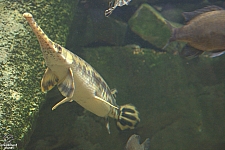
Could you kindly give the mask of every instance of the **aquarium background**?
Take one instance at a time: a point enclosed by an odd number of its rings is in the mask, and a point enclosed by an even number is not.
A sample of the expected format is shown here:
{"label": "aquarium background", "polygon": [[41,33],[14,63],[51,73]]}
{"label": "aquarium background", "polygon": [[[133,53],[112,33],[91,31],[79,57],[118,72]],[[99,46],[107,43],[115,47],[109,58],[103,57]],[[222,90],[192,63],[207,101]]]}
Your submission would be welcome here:
{"label": "aquarium background", "polygon": [[[150,138],[150,150],[225,150],[225,73],[224,69],[225,59],[224,55],[212,59],[206,55],[202,55],[196,58],[190,59],[183,58],[179,54],[185,43],[173,42],[165,50],[161,49],[167,42],[170,36],[170,27],[165,23],[165,19],[171,21],[174,26],[181,26],[185,23],[181,13],[185,11],[191,11],[211,5],[225,6],[224,1],[182,0],[132,0],[128,6],[117,7],[108,18],[103,15],[108,6],[109,0],[51,0],[47,1],[41,0],[20,0],[12,1],[2,0],[0,4],[1,29],[0,42],[1,51],[0,58],[1,65],[0,74],[0,87],[1,95],[0,99],[1,137],[10,134],[15,138],[10,143],[18,143],[17,149],[34,150],[123,150],[129,137],[133,134],[141,135],[141,144],[146,138]],[[122,132],[117,130],[114,119],[110,118],[111,135],[107,132],[104,119],[85,110],[75,102],[65,103],[52,112],[51,108],[63,98],[56,87],[46,94],[41,93],[40,82],[46,68],[37,39],[22,16],[24,12],[31,12],[37,22],[51,39],[81,57],[100,73],[111,89],[116,88],[118,92],[116,98],[118,105],[132,103],[139,111],[141,120],[136,129]]]}

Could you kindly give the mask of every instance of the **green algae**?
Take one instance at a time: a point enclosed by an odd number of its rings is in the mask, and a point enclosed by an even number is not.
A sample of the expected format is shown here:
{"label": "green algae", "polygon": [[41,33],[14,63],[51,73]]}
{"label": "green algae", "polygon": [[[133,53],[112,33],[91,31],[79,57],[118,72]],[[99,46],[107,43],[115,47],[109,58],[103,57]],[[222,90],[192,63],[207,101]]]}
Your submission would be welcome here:
{"label": "green algae", "polygon": [[[116,98],[119,105],[130,103],[134,104],[140,112],[141,121],[137,128],[134,132],[144,137],[151,137],[151,147],[154,149],[198,149],[207,148],[206,143],[212,139],[216,140],[210,142],[210,147],[212,148],[219,143],[223,143],[225,138],[222,131],[225,123],[224,114],[224,76],[221,78],[221,69],[217,69],[223,67],[223,57],[214,59],[204,57],[194,60],[181,59],[178,55],[172,55],[168,53],[159,53],[146,49],[142,49],[137,53],[129,47],[101,47],[94,50],[89,48],[83,49],[83,53],[82,57],[86,59],[103,77],[111,88],[115,88],[119,91]],[[121,136],[126,137],[126,132],[119,135],[113,135],[114,139],[111,146],[105,144],[101,142],[102,147],[113,147],[113,143],[118,143],[117,139]],[[121,137],[120,140],[126,140]]]}
{"label": "green algae", "polygon": [[[48,103],[42,111],[42,114],[31,147],[38,147],[40,143],[45,144],[45,140],[51,142],[54,138],[58,139],[57,143],[49,146],[56,148],[93,149],[123,149],[130,135],[135,133],[140,135],[142,139],[150,137],[152,149],[203,149],[207,147],[208,140],[212,150],[214,145],[224,142],[225,138],[221,131],[224,130],[224,104],[223,100],[224,96],[224,78],[221,69],[224,61],[224,57],[213,59],[204,57],[194,60],[181,59],[178,55],[172,55],[169,53],[155,52],[154,50],[144,49],[134,45],[122,47],[112,47],[82,48],[80,56],[95,68],[101,75],[108,84],[110,88],[115,88],[119,91],[116,95],[117,104],[122,105],[127,103],[131,103],[136,106],[140,114],[141,121],[135,130],[120,132],[117,129],[113,119],[109,119],[110,123],[111,134],[109,135],[105,127],[104,119],[93,114],[85,110],[75,102],[69,103],[65,103],[50,114],[51,107],[63,98],[58,96],[48,99]],[[41,136],[41,140],[36,139]],[[48,94],[54,95],[52,92]]]}
{"label": "green algae", "polygon": [[139,8],[131,18],[128,23],[132,31],[139,35],[140,36],[145,40],[160,48],[162,48],[167,42],[170,37],[171,33],[170,27],[167,25],[165,20],[154,8],[147,4],[142,4]]}
{"label": "green algae", "polygon": [[[44,96],[40,89],[40,81],[44,72],[45,68],[43,61],[43,57],[40,50],[40,47],[36,38],[22,16],[23,13],[28,12],[32,13],[38,23],[51,38],[61,44],[65,46],[67,35],[72,18],[73,6],[69,0],[65,0],[63,1],[25,1],[5,1],[0,4],[5,6],[1,14],[1,18],[5,18],[1,25],[2,30],[1,31],[1,48],[3,48],[6,53],[1,54],[0,87],[1,94],[0,103],[0,119],[1,117],[0,126],[1,124],[0,133],[0,138],[9,134],[13,135],[14,141],[11,142],[18,144],[17,148],[22,150],[29,141],[29,138],[35,126],[35,123],[41,104],[45,101]],[[72,2],[76,3],[77,1]]]}
{"label": "green algae", "polygon": [[[126,33],[127,29],[127,24],[121,21],[116,20],[111,18],[104,17],[104,13],[100,14],[101,10],[94,10],[100,13],[96,16],[91,15],[90,12],[83,8],[78,8],[78,10],[76,10],[76,15],[75,15],[72,27],[70,31],[70,36],[69,34],[68,41],[69,47],[86,47],[86,46],[100,42],[106,43],[112,45],[123,45],[124,43]],[[80,13],[83,12],[82,14]]]}

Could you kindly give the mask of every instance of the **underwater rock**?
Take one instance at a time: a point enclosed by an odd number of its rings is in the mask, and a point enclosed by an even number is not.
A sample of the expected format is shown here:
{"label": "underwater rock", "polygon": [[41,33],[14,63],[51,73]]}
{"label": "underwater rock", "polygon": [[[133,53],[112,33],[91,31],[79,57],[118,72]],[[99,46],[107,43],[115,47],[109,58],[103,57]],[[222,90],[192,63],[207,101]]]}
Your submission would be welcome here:
{"label": "underwater rock", "polygon": [[182,15],[183,10],[178,8],[167,8],[169,9],[164,9],[160,12],[165,19],[171,21],[179,23],[181,23],[185,20],[184,19]]}
{"label": "underwater rock", "polygon": [[0,73],[0,89],[1,93],[0,100],[0,142],[4,136],[11,135],[14,137],[10,144],[17,144],[17,149],[23,149],[30,139],[30,135],[34,129],[39,110],[45,100],[40,88],[40,82],[45,69],[38,42],[25,22],[22,15],[25,12],[29,10],[33,12],[35,16],[39,16],[42,27],[46,29],[51,35],[52,38],[64,45],[65,45],[67,35],[72,18],[72,10],[78,0],[72,2],[68,0],[56,1],[51,0],[49,1],[36,1],[30,0],[26,1],[2,1],[0,4],[0,8],[1,12],[0,17],[2,20],[0,23],[0,45],[1,51],[0,62],[1,66]]}
{"label": "underwater rock", "polygon": [[104,9],[94,8],[78,8],[77,13],[78,14],[78,12],[82,12],[82,15],[77,15],[74,18],[73,23],[70,29],[70,34],[68,38],[67,47],[68,45],[69,49],[73,47],[94,46],[98,45],[100,43],[104,45],[122,45],[124,42],[125,34],[127,30],[127,24],[123,22],[115,20],[109,17],[105,17],[104,13]]}
{"label": "underwater rock", "polygon": [[[142,120],[137,128],[136,133],[140,135],[143,139],[150,137],[151,141],[150,149],[197,149],[201,150],[208,147],[218,147],[219,150],[223,150],[222,145],[225,141],[225,136],[222,131],[225,126],[225,121],[224,112],[225,108],[224,97],[224,72],[223,65],[225,56],[221,56],[219,59],[213,60],[201,57],[198,61],[186,61],[179,57],[166,53],[160,53],[141,48],[137,51],[128,47],[101,47],[93,49],[89,48],[84,49],[84,58],[98,70],[111,87],[115,87],[118,91],[117,98],[119,103],[123,103],[128,102],[132,103],[139,109]],[[117,138],[110,142],[119,143],[116,139],[120,138],[125,137],[125,133],[120,133]],[[216,139],[215,141],[211,139]]]}
{"label": "underwater rock", "polygon": [[167,25],[165,20],[154,8],[147,4],[142,4],[131,18],[128,23],[128,24],[132,31],[138,35],[143,39],[154,45],[159,48],[162,48],[167,42],[170,36],[171,32],[170,27]]}
{"label": "underwater rock", "polygon": [[[140,112],[141,121],[136,130],[130,130],[122,132],[118,131],[112,119],[109,120],[111,124],[111,134],[109,135],[105,129],[105,120],[81,108],[76,102],[66,103],[52,112],[51,109],[54,104],[62,98],[57,96],[50,99],[43,105],[44,111],[41,111],[36,130],[32,139],[33,144],[37,146],[39,142],[52,137],[48,144],[57,149],[82,149],[87,150],[93,148],[112,150],[123,149],[129,137],[134,134],[140,135],[142,139],[150,138],[150,149],[179,149],[186,150],[195,149],[202,150],[208,146],[212,149],[221,150],[225,139],[224,131],[225,125],[225,121],[224,112],[225,108],[224,97],[225,84],[224,71],[225,55],[212,60],[204,57],[199,57],[198,60],[187,61],[177,56],[168,53],[156,52],[150,49],[146,49],[136,46],[127,46],[123,47],[106,47],[82,48],[80,56],[93,66],[104,78],[110,87],[116,88],[118,92],[116,97],[119,105],[125,103],[131,103],[135,105]],[[51,145],[51,142],[57,139],[55,144]],[[52,92],[47,94],[51,96]],[[45,146],[46,142],[42,144]]]}

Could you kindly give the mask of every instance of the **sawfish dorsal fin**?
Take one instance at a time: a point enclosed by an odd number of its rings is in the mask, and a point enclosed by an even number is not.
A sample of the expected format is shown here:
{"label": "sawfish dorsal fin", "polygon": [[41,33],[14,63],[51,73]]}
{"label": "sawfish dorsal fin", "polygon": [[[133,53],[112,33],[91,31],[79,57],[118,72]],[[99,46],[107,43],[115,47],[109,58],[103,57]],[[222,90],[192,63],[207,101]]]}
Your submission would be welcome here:
{"label": "sawfish dorsal fin", "polygon": [[188,22],[197,16],[204,13],[214,11],[220,10],[224,10],[224,9],[218,6],[212,5],[213,6],[209,6],[199,9],[198,9],[192,12],[183,12],[183,16],[184,16],[186,22]]}
{"label": "sawfish dorsal fin", "polygon": [[44,92],[51,90],[58,82],[58,77],[50,70],[52,69],[47,68],[45,72],[41,81],[41,90]]}
{"label": "sawfish dorsal fin", "polygon": [[69,68],[68,72],[65,78],[58,84],[58,88],[62,95],[69,98],[73,98],[72,97],[74,93],[75,89],[73,74],[73,73],[71,69],[72,68]]}

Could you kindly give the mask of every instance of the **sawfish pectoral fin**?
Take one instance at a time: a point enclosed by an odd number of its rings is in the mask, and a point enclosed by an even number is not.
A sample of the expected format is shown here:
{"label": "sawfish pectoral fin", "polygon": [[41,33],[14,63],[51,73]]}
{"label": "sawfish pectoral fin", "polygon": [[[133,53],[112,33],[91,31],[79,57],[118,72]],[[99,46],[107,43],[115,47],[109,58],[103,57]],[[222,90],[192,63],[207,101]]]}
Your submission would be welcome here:
{"label": "sawfish pectoral fin", "polygon": [[57,83],[58,81],[58,77],[50,70],[52,69],[47,68],[41,81],[41,90],[44,92],[51,90]]}
{"label": "sawfish pectoral fin", "polygon": [[63,80],[58,84],[58,88],[62,95],[69,98],[73,98],[72,97],[74,93],[75,89],[73,74],[73,73],[71,69],[72,68],[69,68],[68,73],[64,79],[65,80]]}
{"label": "sawfish pectoral fin", "polygon": [[65,98],[52,107],[52,110],[54,110],[60,105],[66,102],[71,102],[71,98],[65,97],[67,98]]}

